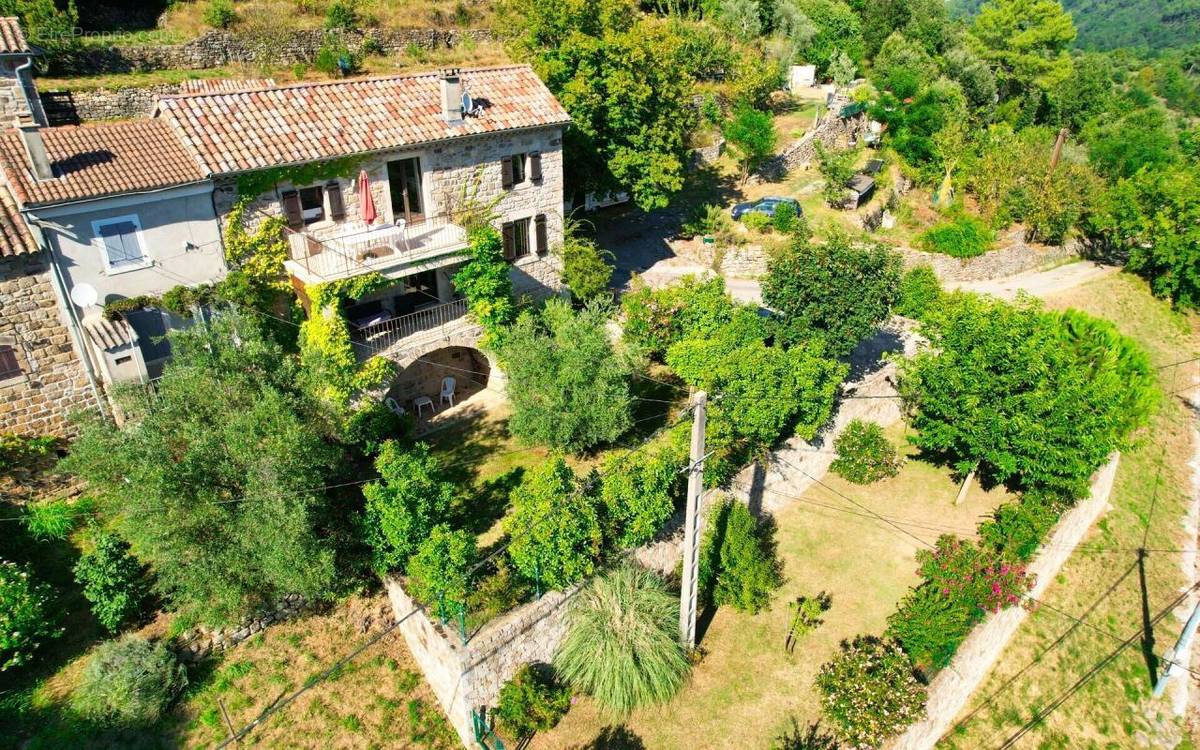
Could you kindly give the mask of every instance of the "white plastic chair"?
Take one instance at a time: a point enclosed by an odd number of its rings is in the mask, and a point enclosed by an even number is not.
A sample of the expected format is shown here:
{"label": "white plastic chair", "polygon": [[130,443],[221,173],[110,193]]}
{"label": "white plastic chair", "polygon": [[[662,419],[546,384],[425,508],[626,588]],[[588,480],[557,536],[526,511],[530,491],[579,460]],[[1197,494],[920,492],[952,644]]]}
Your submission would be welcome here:
{"label": "white plastic chair", "polygon": [[407,411],[392,397],[388,396],[384,401],[386,407],[398,416],[403,416]]}
{"label": "white plastic chair", "polygon": [[454,395],[456,383],[455,378],[451,377],[446,377],[442,379],[439,404],[449,401],[450,407],[454,407]]}
{"label": "white plastic chair", "polygon": [[405,230],[406,226],[406,220],[402,218],[394,220],[394,225],[399,231],[399,236],[393,244],[397,252],[407,252],[409,249],[407,235]]}

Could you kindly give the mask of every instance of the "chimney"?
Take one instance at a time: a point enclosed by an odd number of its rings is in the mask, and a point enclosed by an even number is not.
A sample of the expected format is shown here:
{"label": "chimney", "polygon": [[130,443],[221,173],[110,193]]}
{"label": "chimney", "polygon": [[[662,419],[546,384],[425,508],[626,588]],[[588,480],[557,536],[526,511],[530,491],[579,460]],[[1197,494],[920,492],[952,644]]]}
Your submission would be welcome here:
{"label": "chimney", "polygon": [[447,68],[440,71],[440,76],[442,111],[443,118],[450,123],[460,123],[463,116],[462,104],[463,88],[458,68]]}
{"label": "chimney", "polygon": [[39,128],[35,123],[19,123],[17,127],[28,157],[30,169],[37,181],[53,179],[54,175]]}

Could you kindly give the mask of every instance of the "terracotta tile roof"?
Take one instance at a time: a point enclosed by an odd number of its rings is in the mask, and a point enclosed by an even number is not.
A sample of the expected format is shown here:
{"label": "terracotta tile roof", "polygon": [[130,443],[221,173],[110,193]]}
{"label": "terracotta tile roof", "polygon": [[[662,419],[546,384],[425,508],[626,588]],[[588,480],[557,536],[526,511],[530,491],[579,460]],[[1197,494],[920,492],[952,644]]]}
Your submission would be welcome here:
{"label": "terracotta tile roof", "polygon": [[20,54],[29,55],[34,53],[27,41],[21,28],[19,19],[12,17],[0,17],[0,55]]}
{"label": "terracotta tile roof", "polygon": [[0,186],[0,256],[11,256],[34,253],[40,249],[24,219],[20,214],[14,199],[7,188]]}
{"label": "terracotta tile roof", "polygon": [[43,128],[39,130],[55,175],[53,179],[37,181],[33,177],[20,133],[14,128],[0,134],[0,163],[17,200],[20,205],[43,205],[182,185],[204,180],[205,176],[169,126],[161,120],[143,120],[107,124]]}
{"label": "terracotta tile roof", "polygon": [[157,116],[170,121],[209,174],[231,173],[402,147],[468,135],[570,122],[567,113],[528,65],[462,70],[463,87],[483,108],[482,113],[452,127],[441,116],[439,75],[434,73],[292,85],[247,92],[160,97]]}
{"label": "terracotta tile roof", "polygon": [[266,88],[271,88],[276,86],[275,80],[270,78],[252,79],[227,79],[213,78],[211,79],[189,79],[181,82],[177,96],[185,96],[255,90]]}

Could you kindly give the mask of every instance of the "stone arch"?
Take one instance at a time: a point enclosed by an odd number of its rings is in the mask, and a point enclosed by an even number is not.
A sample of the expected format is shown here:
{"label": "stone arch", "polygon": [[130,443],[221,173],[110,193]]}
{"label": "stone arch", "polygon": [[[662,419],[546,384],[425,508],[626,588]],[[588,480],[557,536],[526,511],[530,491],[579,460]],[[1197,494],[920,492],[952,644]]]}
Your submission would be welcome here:
{"label": "stone arch", "polygon": [[428,396],[437,404],[443,378],[450,377],[455,379],[455,402],[459,403],[484,389],[503,392],[503,377],[490,356],[476,346],[441,341],[437,346],[422,347],[419,353],[413,352],[399,361],[402,365],[387,386],[386,395],[408,410],[413,410],[413,400],[421,396]]}

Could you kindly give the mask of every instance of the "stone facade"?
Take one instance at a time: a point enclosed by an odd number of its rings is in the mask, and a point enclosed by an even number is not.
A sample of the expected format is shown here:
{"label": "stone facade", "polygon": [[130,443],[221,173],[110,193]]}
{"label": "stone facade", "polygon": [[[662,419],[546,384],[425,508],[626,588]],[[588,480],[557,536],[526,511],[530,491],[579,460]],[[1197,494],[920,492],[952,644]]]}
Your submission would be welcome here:
{"label": "stone facade", "polygon": [[50,125],[74,124],[83,121],[129,119],[147,117],[152,113],[158,96],[180,93],[181,84],[164,84],[149,87],[128,87],[113,89],[99,89],[84,91],[70,91],[50,90],[39,93],[42,105],[48,116]]}
{"label": "stone facade", "polygon": [[0,257],[0,343],[16,348],[21,375],[0,381],[0,432],[28,435],[53,435],[67,438],[74,433],[67,417],[73,410],[94,408],[96,401],[55,295],[50,275],[49,261],[44,253]]}
{"label": "stone facade", "polygon": [[6,125],[19,118],[26,121],[45,123],[45,117],[33,83],[30,69],[21,70],[20,66],[30,58],[18,57],[10,57],[0,60],[0,118]]}
{"label": "stone facade", "polygon": [[252,34],[213,30],[183,44],[165,45],[120,45],[82,49],[55,61],[55,71],[62,74],[93,75],[100,73],[144,72],[171,69],[200,69],[215,68],[237,63],[266,64],[312,63],[327,40],[339,41],[352,50],[361,49],[365,44],[384,53],[402,52],[411,49],[434,50],[457,46],[466,41],[485,41],[495,38],[491,31],[483,29],[446,29],[420,28],[414,29],[331,31],[311,29]]}

